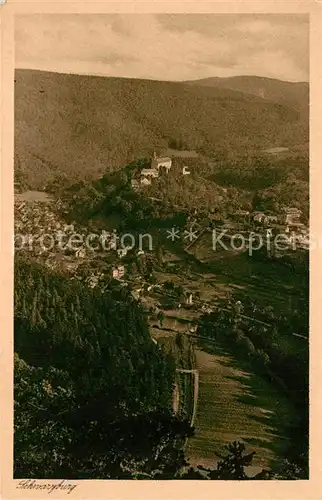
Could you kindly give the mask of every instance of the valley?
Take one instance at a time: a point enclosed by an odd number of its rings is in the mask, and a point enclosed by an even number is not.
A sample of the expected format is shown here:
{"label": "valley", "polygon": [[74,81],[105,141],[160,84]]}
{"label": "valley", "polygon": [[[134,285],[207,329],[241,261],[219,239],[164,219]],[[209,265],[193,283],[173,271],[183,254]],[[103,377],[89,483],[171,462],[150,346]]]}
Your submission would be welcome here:
{"label": "valley", "polygon": [[[191,467],[197,475],[200,467],[215,467],[231,442],[245,444],[247,453],[255,453],[248,471],[252,476],[264,469],[274,476],[294,469],[301,478],[307,475],[308,403],[308,284],[309,184],[308,121],[304,111],[308,97],[307,85],[268,80],[260,83],[266,97],[259,95],[257,79],[187,82],[161,82],[141,79],[115,78],[16,70],[15,223],[16,292],[15,305],[18,397],[26,416],[24,393],[27,379],[41,400],[54,389],[53,414],[61,404],[66,415],[60,434],[68,436],[68,447],[63,438],[57,444],[68,473],[75,467],[78,475],[118,478],[184,478]],[[92,432],[95,460],[101,453],[101,426],[114,447],[98,472],[84,460],[79,433]],[[30,464],[39,474],[39,463],[22,433],[18,445],[29,450]],[[106,408],[98,418],[98,412],[107,393],[118,419]],[[61,466],[49,461],[47,469],[52,478],[61,473]],[[224,232],[223,245],[214,249],[214,232]],[[144,440],[144,458],[136,441],[132,446],[132,438]],[[263,242],[260,248],[252,247],[253,235]],[[282,249],[275,243],[279,236],[284,237]],[[19,461],[19,474],[25,474],[25,465]],[[27,416],[21,425],[29,432]],[[163,456],[159,448],[161,439],[165,442]],[[114,440],[119,431],[123,437],[119,443]],[[37,388],[42,376],[45,390]],[[88,406],[81,403],[83,396],[89,400]]]}

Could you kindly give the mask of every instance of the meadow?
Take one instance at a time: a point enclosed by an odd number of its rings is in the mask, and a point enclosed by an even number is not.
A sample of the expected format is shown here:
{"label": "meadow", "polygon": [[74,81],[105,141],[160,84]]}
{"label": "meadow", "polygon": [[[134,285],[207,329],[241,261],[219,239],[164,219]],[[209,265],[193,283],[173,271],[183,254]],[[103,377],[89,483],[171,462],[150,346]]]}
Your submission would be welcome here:
{"label": "meadow", "polygon": [[212,346],[205,349],[196,349],[196,367],[199,372],[199,393],[195,426],[196,430],[195,436],[190,439],[186,448],[186,453],[192,465],[210,466],[219,460],[215,453],[223,453],[225,445],[235,440],[243,441],[249,451],[256,451],[252,466],[259,467],[269,467],[281,458],[288,445],[283,428],[287,423],[296,418],[294,411],[284,396],[278,393],[275,388],[262,378],[240,367],[233,358],[220,348]]}

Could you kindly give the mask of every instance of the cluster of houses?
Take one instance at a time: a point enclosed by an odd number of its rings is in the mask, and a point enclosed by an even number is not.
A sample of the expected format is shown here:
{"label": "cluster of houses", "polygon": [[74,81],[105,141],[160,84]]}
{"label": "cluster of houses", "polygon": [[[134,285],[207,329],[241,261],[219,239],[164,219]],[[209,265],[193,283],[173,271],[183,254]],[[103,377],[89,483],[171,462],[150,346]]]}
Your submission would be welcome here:
{"label": "cluster of houses", "polygon": [[137,188],[141,186],[146,186],[151,185],[153,179],[158,178],[164,172],[168,174],[172,166],[172,161],[171,157],[166,156],[162,157],[158,157],[155,152],[152,159],[150,168],[144,168],[140,171],[138,175],[132,179],[131,184],[133,188]]}
{"label": "cluster of houses", "polygon": [[246,210],[237,210],[234,215],[239,218],[265,225],[273,224],[277,224],[287,226],[298,226],[300,227],[305,225],[301,221],[302,211],[295,207],[284,207],[281,212],[277,214],[267,213],[262,211],[258,211],[250,212]]}
{"label": "cluster of houses", "polygon": [[[285,234],[289,239],[289,244],[293,249],[296,243],[296,248],[309,249],[309,229],[307,225],[301,221],[302,211],[295,207],[284,207],[280,214],[277,216],[264,214],[266,213],[257,212],[253,214],[253,221],[261,225],[274,227],[277,228]],[[268,229],[266,230],[272,233],[272,229]]]}
{"label": "cluster of houses", "polygon": [[260,212],[254,212],[253,215],[252,220],[257,223],[263,224],[267,224],[278,223],[278,217],[273,215],[268,215],[264,213]]}
{"label": "cluster of houses", "polygon": [[296,226],[300,227],[305,225],[300,221],[301,217],[302,211],[295,207],[284,207],[282,213],[278,215],[269,215],[262,212],[254,212],[252,215],[253,221],[258,223],[269,224],[277,223],[282,224],[286,226]]}
{"label": "cluster of houses", "polygon": [[95,288],[103,282],[105,282],[111,278],[122,281],[125,275],[126,269],[124,265],[112,265],[108,271],[104,270],[104,272],[98,271],[92,271],[86,280],[87,285],[91,288]]}
{"label": "cluster of houses", "polygon": [[[194,293],[189,290],[184,290],[180,297],[174,297],[172,293],[170,294],[164,283],[162,284],[153,284],[145,282],[142,282],[142,277],[140,283],[138,281],[136,286],[131,291],[132,295],[136,300],[140,300],[143,304],[152,306],[153,304],[154,314],[164,309],[174,309],[188,306],[192,306],[196,297]],[[146,294],[150,292],[150,295]]]}
{"label": "cluster of houses", "polygon": [[[94,257],[102,257],[104,262],[109,265],[109,274],[110,278],[122,279],[125,273],[125,266],[121,265],[115,266],[117,262],[128,254],[130,248],[118,245],[120,239],[116,232],[102,231],[94,245],[100,245],[99,251],[95,252],[91,246],[86,244],[86,239],[90,234],[90,230],[85,227],[76,227],[76,223],[68,224],[59,217],[56,203],[46,197],[29,197],[25,199],[20,195],[16,195],[14,206],[15,249],[41,259],[50,270],[60,269],[77,274],[77,268],[83,264],[90,263]],[[97,286],[102,276],[94,272],[88,282],[89,287]],[[83,243],[75,245],[74,236],[82,238]],[[111,257],[107,263],[107,256]],[[145,253],[139,250],[138,254]],[[24,239],[25,244],[21,245]]]}
{"label": "cluster of houses", "polygon": [[258,211],[250,212],[246,210],[239,210],[235,212],[235,216],[245,218],[254,222],[261,224],[276,224],[293,225],[300,224],[301,212],[298,208],[292,207],[284,207],[283,211],[277,215],[276,214],[266,213],[262,211]]}
{"label": "cluster of houses", "polygon": [[62,229],[63,224],[58,218],[54,211],[51,203],[42,201],[22,201],[21,198],[16,196],[14,204],[14,225],[15,233],[24,234],[33,234],[36,228],[38,233],[43,233],[53,230],[51,231]]}

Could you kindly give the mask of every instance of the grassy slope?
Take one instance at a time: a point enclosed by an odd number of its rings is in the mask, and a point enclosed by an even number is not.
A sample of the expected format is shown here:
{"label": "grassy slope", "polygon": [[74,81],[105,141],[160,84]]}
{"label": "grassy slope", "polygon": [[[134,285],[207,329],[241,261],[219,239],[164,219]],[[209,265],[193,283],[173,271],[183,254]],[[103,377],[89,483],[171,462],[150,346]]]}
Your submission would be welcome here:
{"label": "grassy slope", "polygon": [[[295,307],[297,303],[298,298],[303,290],[303,283],[301,277],[279,263],[266,260],[261,261],[253,257],[249,257],[247,251],[242,253],[229,249],[228,251],[220,249],[220,244],[218,244],[219,250],[215,251],[212,246],[212,234],[209,232],[200,238],[196,244],[190,251],[195,256],[202,262],[215,274],[215,278],[209,281],[209,285],[219,289],[225,285],[235,294],[239,294],[241,299],[246,296],[261,306],[272,305],[276,311],[286,311]],[[220,229],[218,233],[220,236]]]}
{"label": "grassy slope", "polygon": [[261,148],[277,145],[287,136],[293,144],[302,143],[306,128],[296,110],[252,96],[224,89],[201,87],[179,83],[61,74],[28,70],[15,70],[15,166],[26,172],[32,188],[39,188],[57,173],[64,172],[71,178],[96,176],[107,170],[124,164],[142,154],[151,153],[154,147],[160,145],[166,147],[169,138],[181,139],[192,149],[201,147],[209,151],[222,148],[236,149],[255,144]]}
{"label": "grassy slope", "polygon": [[253,462],[254,466],[266,467],[283,455],[283,450],[287,445],[281,426],[291,422],[294,417],[293,411],[288,404],[285,398],[278,394],[270,384],[261,378],[238,367],[232,358],[219,348],[214,351],[212,347],[212,353],[197,349],[197,367],[199,371],[199,399],[195,424],[196,428],[196,435],[189,441],[186,451],[192,464],[212,465],[216,459],[215,453],[220,453],[224,451],[224,445],[234,440],[243,440],[247,445],[247,450],[256,452]]}

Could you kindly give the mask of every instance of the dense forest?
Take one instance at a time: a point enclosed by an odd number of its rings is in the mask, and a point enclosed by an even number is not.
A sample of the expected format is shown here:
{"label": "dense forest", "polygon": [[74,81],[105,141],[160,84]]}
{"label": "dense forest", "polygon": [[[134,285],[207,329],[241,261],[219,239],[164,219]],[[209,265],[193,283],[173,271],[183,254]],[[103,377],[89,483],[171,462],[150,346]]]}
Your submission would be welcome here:
{"label": "dense forest", "polygon": [[104,291],[90,290],[60,276],[50,275],[34,264],[16,261],[15,275],[15,477],[76,477],[80,478],[131,477],[134,473],[146,472],[152,467],[161,472],[170,442],[173,460],[179,460],[172,443],[178,433],[190,433],[188,424],[177,421],[171,412],[172,392],[174,377],[174,362],[152,342],[142,311],[125,290]]}
{"label": "dense forest", "polygon": [[[185,145],[187,149],[197,150],[208,157],[229,151],[242,152],[276,146],[292,146],[308,142],[308,118],[300,113],[299,109],[308,109],[308,88],[304,85],[303,93],[298,94],[298,84],[290,84],[285,88],[285,83],[274,79],[269,84],[274,90],[269,100],[241,91],[237,91],[226,88],[191,85],[185,83],[125,78],[112,78],[17,69],[15,73],[15,167],[22,170],[30,189],[40,189],[57,175],[66,174],[70,180],[93,179],[133,160],[139,155],[150,155],[158,144],[162,148]],[[51,134],[44,134],[43,130],[51,130]]]}

